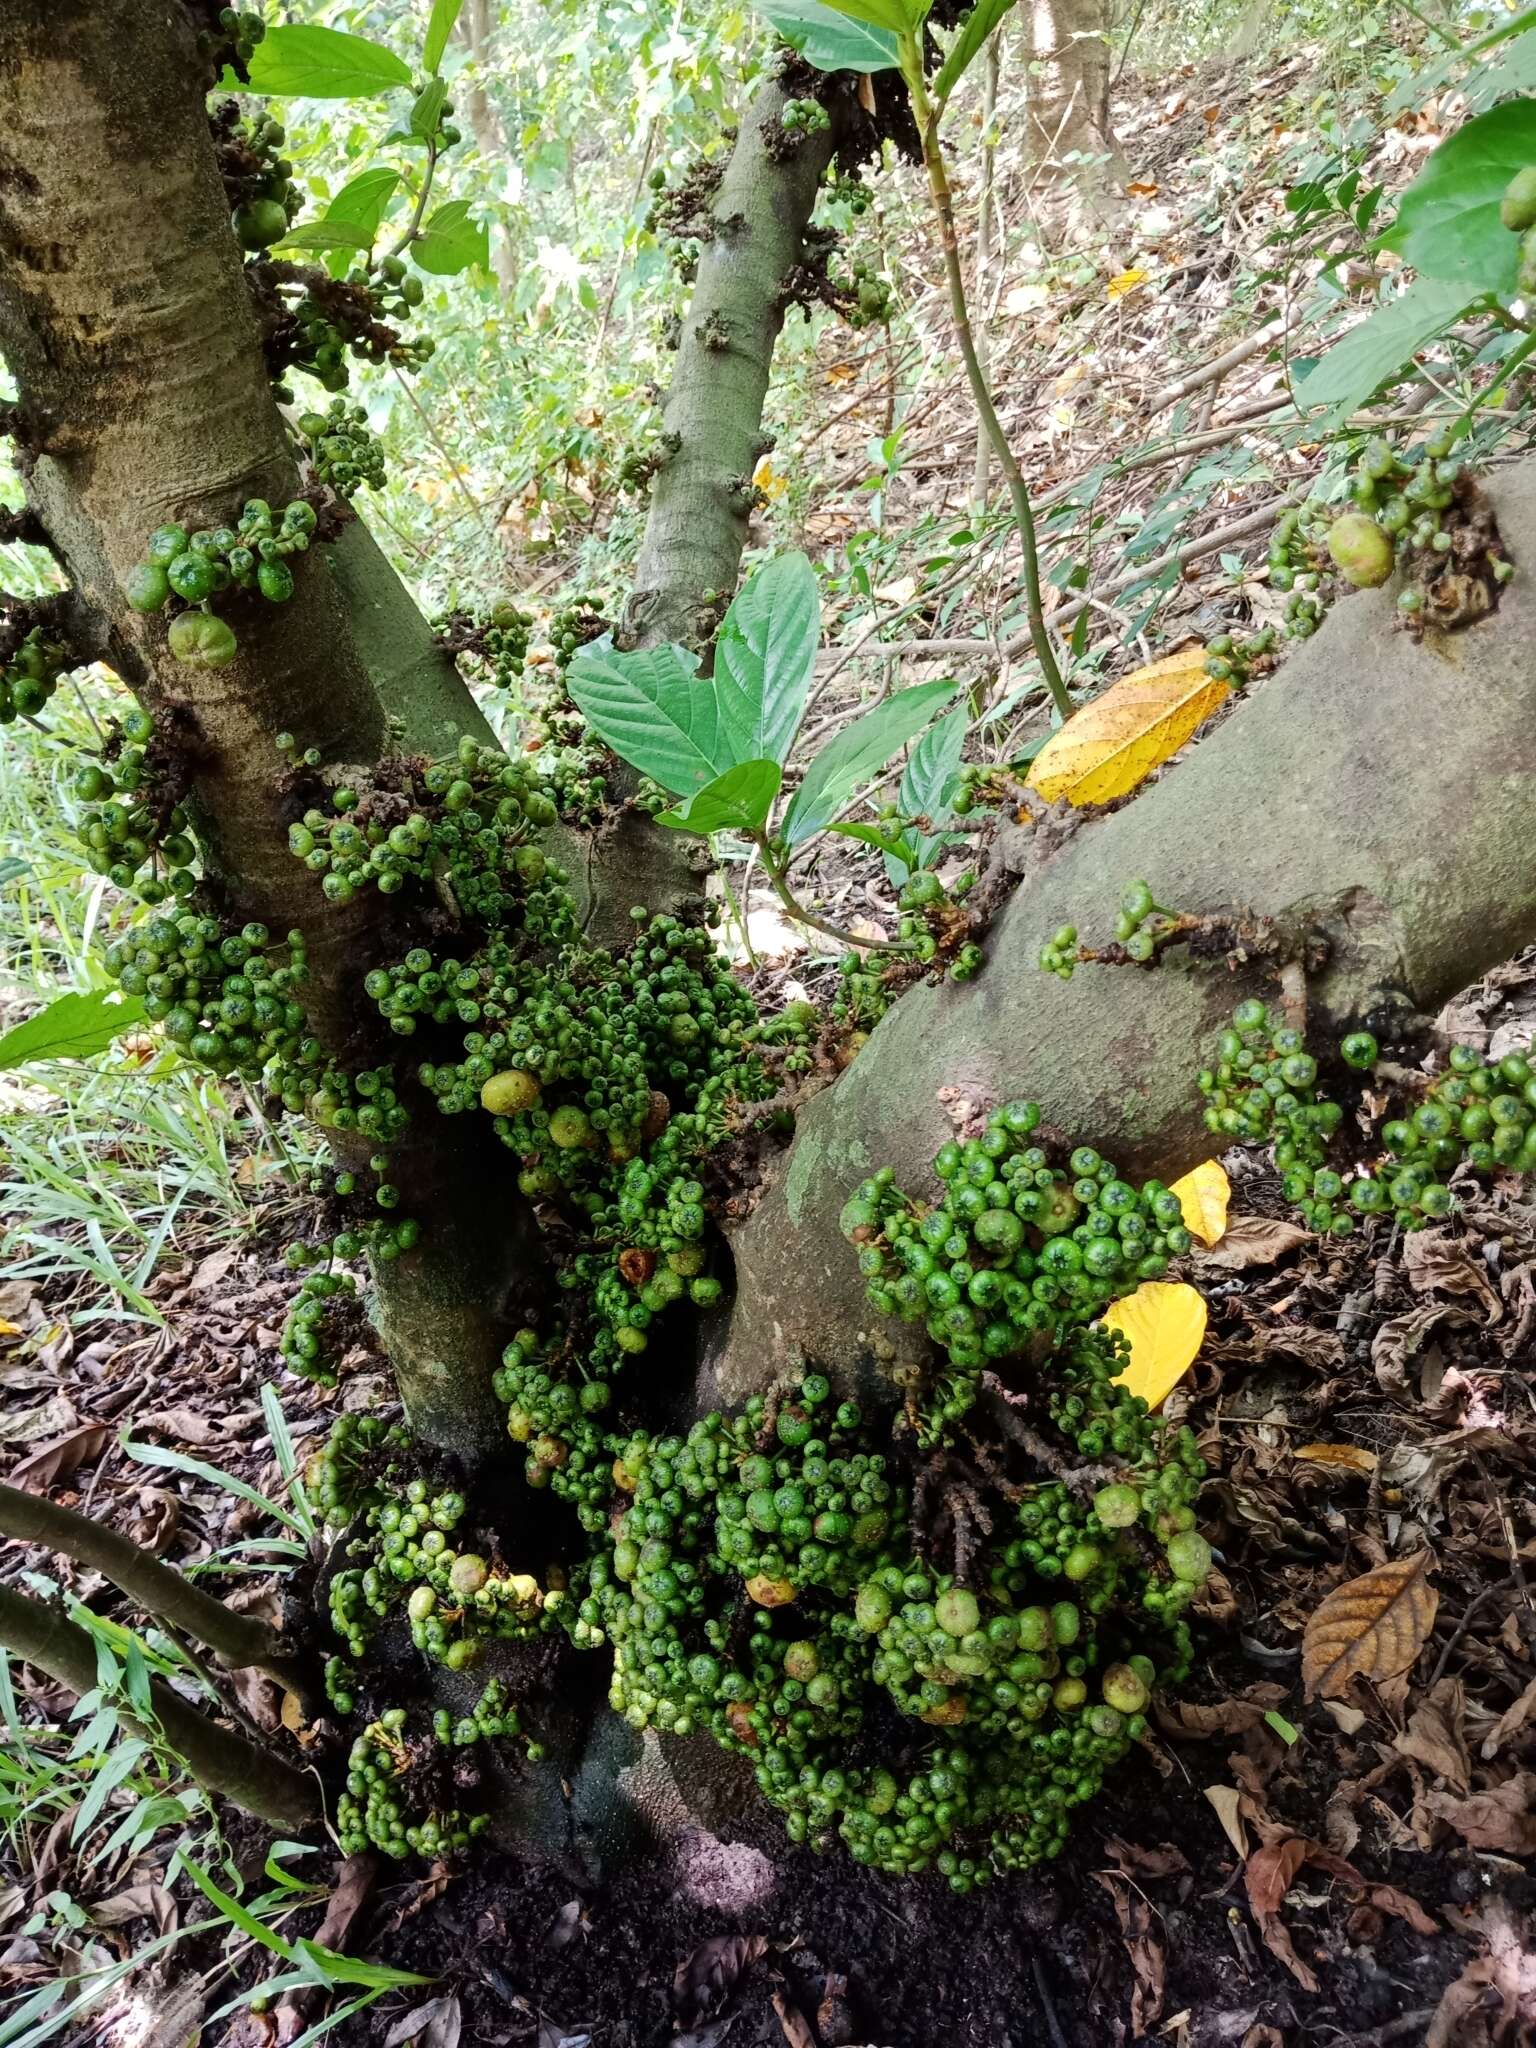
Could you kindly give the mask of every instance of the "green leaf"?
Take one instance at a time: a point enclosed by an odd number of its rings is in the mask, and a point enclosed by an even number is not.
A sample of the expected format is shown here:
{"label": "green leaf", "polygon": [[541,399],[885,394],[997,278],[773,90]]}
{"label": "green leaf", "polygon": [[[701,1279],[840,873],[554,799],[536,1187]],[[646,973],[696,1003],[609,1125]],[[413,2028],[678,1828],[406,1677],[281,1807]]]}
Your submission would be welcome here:
{"label": "green leaf", "polygon": [[757,11],[767,19],[778,35],[821,71],[848,70],[869,73],[895,68],[898,62],[897,36],[888,29],[850,21],[820,0],[756,0]]}
{"label": "green leaf", "polygon": [[376,96],[412,83],[410,69],[398,56],[378,43],[354,34],[317,25],[280,25],[269,28],[251,57],[249,88],[236,88],[269,97],[347,98]]}
{"label": "green leaf", "polygon": [[929,11],[933,0],[828,0],[834,10],[856,21],[881,27],[897,35],[913,34],[920,28]]}
{"label": "green leaf", "polygon": [[813,759],[784,819],[783,834],[789,846],[795,846],[829,823],[840,807],[861,784],[873,778],[895,752],[925,726],[935,711],[953,697],[959,685],[953,680],[943,679],[903,690],[855,720]]}
{"label": "green leaf", "polygon": [[[931,727],[914,748],[905,768],[898,793],[898,805],[904,816],[924,815],[937,827],[949,822],[954,815],[949,805],[959,771],[969,719],[963,704]],[[913,855],[903,860],[904,867],[926,866],[943,841],[942,831],[929,834],[915,831]],[[888,877],[897,887],[906,881],[906,873],[893,873],[888,863]]]}
{"label": "green leaf", "polygon": [[940,102],[946,101],[1015,0],[977,0],[952,42],[934,82],[934,94]]}
{"label": "green leaf", "polygon": [[699,790],[683,808],[660,813],[654,822],[669,828],[703,836],[725,828],[751,835],[762,829],[782,781],[782,764],[769,759],[751,759],[729,769]]}
{"label": "green leaf", "polygon": [[308,1959],[319,1970],[329,1984],[357,1985],[381,1989],[432,1984],[436,1979],[340,1954],[302,1936],[293,1943],[294,1957]]}
{"label": "green leaf", "polygon": [[595,732],[623,759],[679,796],[690,797],[739,762],[711,684],[697,676],[698,656],[673,644],[634,652],[617,652],[607,634],[577,651],[566,673],[571,696]]}
{"label": "green leaf", "polygon": [[360,226],[343,220],[333,221],[328,218],[294,227],[283,237],[282,246],[286,249],[334,250],[343,249],[365,253],[371,246],[374,235]]}
{"label": "green leaf", "polygon": [[742,761],[764,758],[784,763],[803,714],[813,676],[820,633],[820,598],[814,571],[804,554],[789,553],[769,562],[750,579],[728,610],[715,645],[714,682],[736,757]]}
{"label": "green leaf", "polygon": [[1452,324],[1480,294],[1463,285],[1421,276],[1396,299],[1378,309],[1335,344],[1297,388],[1298,404],[1304,413],[1321,404],[1341,418],[1357,409],[1388,379],[1407,364],[1417,350]]}
{"label": "green leaf", "polygon": [[229,1894],[222,1890],[210,1874],[191,1857],[183,1852],[173,1860],[172,1871],[179,1865],[192,1879],[221,1915],[240,1931],[264,1948],[290,1962],[294,1959],[294,1952],[288,1943],[266,1926]]}
{"label": "green leaf", "polygon": [[473,264],[485,268],[489,261],[488,229],[484,223],[470,220],[468,201],[454,200],[434,210],[419,235],[410,244],[409,255],[418,268],[436,275],[454,275]]}
{"label": "green leaf", "polygon": [[1273,1730],[1278,1737],[1288,1745],[1295,1745],[1300,1739],[1300,1731],[1276,1710],[1267,1710],[1264,1716],[1265,1723]]}
{"label": "green leaf", "polygon": [[[389,205],[401,181],[399,172],[386,165],[361,172],[340,189],[330,203],[322,220],[316,224],[320,229],[351,228],[366,236],[366,240],[356,244],[333,243],[335,249],[365,250],[371,247],[378,234]],[[330,264],[334,275],[342,273],[348,266],[344,256]]]}
{"label": "green leaf", "polygon": [[912,866],[916,858],[916,851],[908,838],[898,831],[864,822],[843,822],[832,823],[828,829],[837,834],[851,838],[876,848],[904,867]]}
{"label": "green leaf", "polygon": [[104,1050],[122,1033],[139,1023],[145,1014],[142,1002],[136,998],[120,1000],[114,991],[97,991],[87,994],[70,993],[60,997],[0,1038],[0,1071],[43,1059],[86,1058]]}
{"label": "green leaf", "polygon": [[1516,288],[1520,238],[1503,227],[1498,208],[1505,188],[1515,173],[1536,161],[1536,103],[1522,99],[1508,102],[1469,122],[1436,149],[1402,197],[1395,222],[1381,244],[1396,251],[1424,277],[1458,282],[1472,292],[1511,296]]}
{"label": "green leaf", "polygon": [[423,64],[429,75],[437,73],[443,54],[463,6],[463,0],[434,0],[423,49]]}
{"label": "green leaf", "polygon": [[409,120],[410,133],[424,142],[436,133],[441,120],[443,108],[447,102],[449,89],[446,81],[439,77],[434,77],[428,82],[413,104]]}

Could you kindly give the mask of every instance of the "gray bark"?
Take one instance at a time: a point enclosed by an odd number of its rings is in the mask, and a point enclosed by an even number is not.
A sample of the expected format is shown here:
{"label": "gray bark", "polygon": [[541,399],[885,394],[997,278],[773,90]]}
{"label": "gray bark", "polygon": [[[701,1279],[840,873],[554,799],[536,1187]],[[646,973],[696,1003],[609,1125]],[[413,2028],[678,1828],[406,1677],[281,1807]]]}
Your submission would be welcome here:
{"label": "gray bark", "polygon": [[938,1091],[953,1088],[981,1110],[1019,1096],[1040,1100],[1051,1123],[1135,1172],[1171,1178],[1221,1148],[1204,1128],[1194,1078],[1210,1038],[1242,994],[1275,992],[1272,974],[1194,962],[1177,950],[1155,971],[1080,966],[1069,984],[1037,969],[1039,945],[1062,923],[1077,923],[1089,945],[1108,940],[1125,883],[1145,878],[1162,903],[1197,913],[1238,906],[1326,936],[1330,959],[1310,990],[1312,1028],[1331,1037],[1369,1017],[1413,1034],[1450,994],[1536,938],[1536,867],[1530,852],[1536,757],[1536,462],[1500,474],[1490,491],[1517,574],[1494,617],[1457,635],[1413,641],[1396,627],[1395,586],[1350,597],[1253,697],[1122,809],[1088,822],[1019,886],[986,940],[987,964],[975,983],[920,986],[901,1000],[837,1084],[811,1102],[751,1218],[735,1234],[737,1301],[717,1363],[718,1394],[737,1401],[807,1357],[848,1378],[880,1378],[883,1346],[911,1332],[870,1310],[837,1214],[855,1183],[885,1163],[914,1195],[932,1195],[931,1156],[954,1129]]}
{"label": "gray bark", "polygon": [[[397,745],[390,717],[410,744],[439,747],[488,730],[418,613],[361,527],[301,558],[294,597],[281,607],[250,596],[225,601],[240,653],[222,670],[188,669],[169,658],[164,616],[140,617],[125,604],[121,583],[158,523],[223,524],[249,495],[283,503],[299,482],[274,401],[210,138],[187,14],[152,0],[100,8],[85,0],[14,0],[0,15],[0,348],[17,380],[30,432],[29,499],[100,627],[107,657],[142,701],[187,732],[200,838],[230,913],[310,936],[307,1005],[316,1034],[355,1065],[375,1024],[359,983],[379,952],[380,898],[335,910],[290,855],[275,735],[287,729],[332,762],[366,767]],[[394,1159],[400,1187],[436,1194],[418,1250],[378,1272],[382,1312],[406,1359],[401,1389],[421,1434],[469,1452],[500,1441],[500,1418],[490,1390],[505,1300],[528,1276],[526,1207],[516,1195],[511,1161],[478,1118],[455,1146],[457,1174],[444,1176],[436,1112],[424,1101]],[[453,1242],[460,1217],[479,1256],[468,1259]],[[506,1222],[493,1244],[483,1220],[494,1209]],[[399,1053],[382,1030],[373,1058]]]}

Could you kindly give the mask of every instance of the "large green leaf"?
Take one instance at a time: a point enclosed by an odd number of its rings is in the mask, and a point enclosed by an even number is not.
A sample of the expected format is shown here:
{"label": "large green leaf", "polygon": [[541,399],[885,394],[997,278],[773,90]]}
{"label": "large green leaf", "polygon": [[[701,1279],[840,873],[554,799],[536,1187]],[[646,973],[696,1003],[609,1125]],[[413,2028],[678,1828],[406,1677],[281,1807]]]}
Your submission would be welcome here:
{"label": "large green leaf", "polygon": [[7,1070],[35,1060],[88,1057],[104,1050],[115,1038],[141,1021],[145,1009],[139,999],[120,1000],[113,991],[97,991],[86,994],[71,993],[60,997],[0,1038],[0,1070]]}
{"label": "large green leaf", "polygon": [[463,0],[434,0],[424,44],[423,59],[426,70],[433,75],[437,72],[445,49],[463,5]]}
{"label": "large green leaf", "polygon": [[1378,308],[1369,318],[1346,334],[1298,385],[1298,403],[1304,412],[1322,404],[1342,418],[1359,407],[1389,378],[1409,363],[1416,351],[1453,323],[1479,294],[1462,284],[1421,276],[1396,299]]}
{"label": "large green leaf", "polygon": [[814,571],[804,554],[788,553],[769,562],[753,576],[731,604],[715,644],[714,681],[737,760],[785,760],[804,711],[813,675],[820,634],[820,598]]}
{"label": "large green leaf", "polygon": [[734,766],[701,789],[680,809],[659,813],[654,822],[667,828],[704,835],[723,830],[735,830],[750,836],[761,831],[782,782],[782,764],[770,759],[752,759]]}
{"label": "large green leaf", "polygon": [[828,4],[838,13],[854,21],[884,29],[896,35],[911,34],[920,27],[928,12],[932,0],[828,0]]}
{"label": "large green leaf", "polygon": [[[400,173],[391,167],[381,166],[361,172],[338,191],[321,219],[313,228],[331,238],[326,242],[316,241],[311,246],[329,247],[333,252],[330,269],[339,276],[350,267],[347,253],[370,248],[379,231],[390,202],[400,183]],[[302,229],[287,239],[301,243]],[[350,241],[343,238],[347,232],[363,239]]]}
{"label": "large green leaf", "polygon": [[[898,804],[903,817],[926,816],[936,828],[948,823],[954,816],[950,803],[956,784],[970,717],[963,704],[930,727],[912,751],[903,774],[898,793]],[[930,834],[913,830],[914,860],[887,860],[887,876],[898,886],[905,882],[910,866],[926,866],[944,841],[941,830]]]}
{"label": "large green leaf", "polygon": [[1015,0],[977,0],[957,32],[934,82],[934,94],[941,102],[947,99]]}
{"label": "large green leaf", "polygon": [[488,232],[486,225],[470,218],[468,201],[457,200],[445,203],[429,216],[422,231],[410,244],[409,255],[419,269],[438,275],[454,275],[473,264],[486,267],[489,261]]}
{"label": "large green leaf", "polygon": [[1536,160],[1536,102],[1515,99],[1465,124],[1432,154],[1418,177],[1403,195],[1394,225],[1381,240],[1425,277],[1457,282],[1476,291],[1510,297],[1515,291],[1520,239],[1503,226],[1499,213],[1500,200],[1512,176]]}
{"label": "large green leaf", "polygon": [[867,23],[851,21],[819,0],[756,0],[757,9],[770,23],[780,37],[820,71],[848,70],[869,73],[895,68],[899,59],[896,33]]}
{"label": "large green leaf", "polygon": [[960,687],[954,680],[941,680],[903,690],[855,720],[821,751],[811,763],[784,819],[784,837],[790,846],[797,845],[828,824],[838,810],[861,784],[873,778],[899,748],[913,738]]}
{"label": "large green leaf", "polygon": [[607,635],[576,651],[566,675],[570,695],[595,732],[626,761],[676,794],[689,798],[739,763],[711,682],[697,677],[698,657],[674,644],[635,652],[618,652]]}
{"label": "large green leaf", "polygon": [[364,37],[323,26],[298,24],[270,27],[250,58],[250,88],[234,88],[270,97],[350,98],[376,96],[412,83],[410,68],[392,51]]}

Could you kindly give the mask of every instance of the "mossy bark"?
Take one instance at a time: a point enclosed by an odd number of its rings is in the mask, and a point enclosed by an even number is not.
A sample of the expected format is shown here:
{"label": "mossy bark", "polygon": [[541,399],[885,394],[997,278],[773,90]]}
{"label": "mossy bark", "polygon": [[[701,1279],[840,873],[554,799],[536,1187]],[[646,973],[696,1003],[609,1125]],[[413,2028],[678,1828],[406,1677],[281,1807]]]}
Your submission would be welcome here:
{"label": "mossy bark", "polygon": [[902,998],[837,1084],[810,1104],[752,1216],[733,1238],[739,1293],[717,1366],[721,1396],[737,1401],[806,1356],[849,1378],[879,1372],[887,1344],[908,1344],[911,1332],[870,1309],[837,1213],[858,1180],[885,1163],[914,1195],[933,1195],[932,1157],[964,1103],[982,1112],[1013,1096],[1039,1099],[1051,1123],[1136,1172],[1170,1178],[1221,1148],[1205,1129],[1194,1079],[1212,1035],[1242,994],[1275,994],[1273,969],[1196,961],[1177,949],[1155,970],[1082,966],[1067,984],[1037,968],[1039,946],[1062,923],[1078,924],[1088,945],[1108,940],[1125,883],[1145,878],[1161,902],[1194,913],[1241,907],[1327,943],[1327,964],[1310,986],[1310,1027],[1323,1039],[1360,1023],[1412,1040],[1447,996],[1536,938],[1536,870],[1529,833],[1536,799],[1536,464],[1525,462],[1490,485],[1504,542],[1519,568],[1495,616],[1458,634],[1414,641],[1398,628],[1394,588],[1351,596],[1251,699],[1120,811],[1087,822],[1020,884],[986,940],[987,963],[975,983],[922,986]]}
{"label": "mossy bark", "polygon": [[[306,998],[317,1035],[351,1066],[391,1055],[359,984],[384,945],[381,898],[334,910],[286,848],[290,811],[274,737],[286,729],[330,762],[367,767],[393,748],[445,749],[465,733],[488,738],[484,719],[363,528],[302,557],[289,604],[232,594],[220,605],[239,638],[238,658],[221,670],[183,668],[169,657],[164,617],[134,614],[120,588],[157,523],[223,524],[249,495],[283,503],[299,482],[271,388],[209,133],[188,16],[155,0],[14,0],[0,14],[0,346],[20,388],[29,499],[98,624],[105,657],[183,742],[215,894],[232,917],[307,933],[311,976]],[[419,1250],[377,1273],[383,1318],[400,1350],[402,1395],[424,1435],[472,1455],[500,1439],[489,1383],[504,1301],[526,1280],[524,1218],[509,1157],[479,1128],[449,1139],[462,1170],[441,1172],[442,1128],[424,1101],[393,1162],[400,1185],[435,1189]]]}
{"label": "mossy bark", "polygon": [[694,647],[707,646],[735,584],[750,522],[750,477],[759,457],[773,355],[791,297],[792,273],[805,261],[805,235],[835,144],[835,127],[805,136],[791,152],[783,152],[782,109],[795,94],[774,79],[760,87],[745,113],[720,185],[709,207],[714,236],[703,245],[692,299],[683,323],[662,428],[677,444],[652,482],[645,536],[623,629],[628,645],[647,646],[670,640]]}

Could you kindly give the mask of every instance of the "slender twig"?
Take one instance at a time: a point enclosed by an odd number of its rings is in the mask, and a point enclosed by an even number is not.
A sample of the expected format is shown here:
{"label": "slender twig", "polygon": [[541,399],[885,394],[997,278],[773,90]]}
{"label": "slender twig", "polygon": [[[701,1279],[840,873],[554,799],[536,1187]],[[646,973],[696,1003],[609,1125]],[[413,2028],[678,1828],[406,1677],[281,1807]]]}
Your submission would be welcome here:
{"label": "slender twig", "polygon": [[931,200],[938,226],[949,297],[951,318],[974,403],[1008,488],[1023,555],[1026,601],[1032,645],[1060,717],[1070,718],[1073,706],[1058,665],[1045,618],[1034,516],[1026,482],[995,407],[978,354],[970,319],[955,222],[953,199],[938,133],[940,112],[928,95],[918,37],[902,37],[901,65],[920,135]]}
{"label": "slender twig", "polygon": [[392,363],[391,368],[434,446],[447,464],[463,497],[488,540],[495,544],[495,531],[487,522],[485,509],[474,497],[459,465],[442,440],[431,417],[411,383],[403,374],[397,365]]}
{"label": "slender twig", "polygon": [[798,921],[851,949],[897,953],[909,953],[915,950],[911,942],[880,940],[851,932],[820,917],[800,904],[788,886],[784,871],[777,862],[766,834],[754,834],[754,842],[762,857],[765,871],[777,897],[787,912]]}
{"label": "slender twig", "polygon": [[410,220],[401,236],[388,253],[388,260],[402,256],[417,237],[433,182],[438,153],[436,136],[428,138],[426,163]]}

